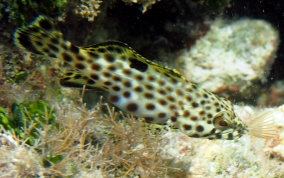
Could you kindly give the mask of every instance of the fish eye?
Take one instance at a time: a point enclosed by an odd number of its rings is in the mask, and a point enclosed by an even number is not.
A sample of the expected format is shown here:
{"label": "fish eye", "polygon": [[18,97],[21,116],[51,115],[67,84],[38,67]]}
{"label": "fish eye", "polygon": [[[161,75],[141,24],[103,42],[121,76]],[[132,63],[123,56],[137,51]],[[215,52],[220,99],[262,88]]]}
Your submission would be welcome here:
{"label": "fish eye", "polygon": [[229,123],[224,119],[224,115],[222,114],[218,114],[213,120],[213,122],[214,126],[218,129],[226,129],[229,125]]}

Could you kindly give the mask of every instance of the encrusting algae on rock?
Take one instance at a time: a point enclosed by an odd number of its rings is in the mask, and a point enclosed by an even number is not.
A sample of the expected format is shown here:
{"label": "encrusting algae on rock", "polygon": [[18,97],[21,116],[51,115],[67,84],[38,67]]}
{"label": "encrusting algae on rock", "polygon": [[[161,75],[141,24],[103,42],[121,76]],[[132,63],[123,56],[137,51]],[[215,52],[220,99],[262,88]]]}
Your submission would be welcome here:
{"label": "encrusting algae on rock", "polygon": [[[40,16],[29,26],[18,29],[15,34],[15,43],[20,47],[34,53],[60,59],[64,73],[60,81],[63,86],[83,87],[84,85],[88,88],[101,88],[109,93],[109,100],[119,108],[131,114],[144,118],[147,122],[168,125],[172,128],[177,128],[189,136],[194,137],[200,137],[212,139],[226,139],[231,140],[239,137],[248,132],[256,136],[274,136],[273,124],[265,122],[259,118],[254,124],[245,125],[236,115],[233,106],[231,102],[199,87],[195,84],[188,81],[175,70],[161,66],[148,60],[137,53],[125,43],[110,41],[93,45],[88,47],[77,47],[70,42],[63,39],[63,34],[55,29],[53,23],[45,17]],[[256,125],[258,130],[254,133]]]}

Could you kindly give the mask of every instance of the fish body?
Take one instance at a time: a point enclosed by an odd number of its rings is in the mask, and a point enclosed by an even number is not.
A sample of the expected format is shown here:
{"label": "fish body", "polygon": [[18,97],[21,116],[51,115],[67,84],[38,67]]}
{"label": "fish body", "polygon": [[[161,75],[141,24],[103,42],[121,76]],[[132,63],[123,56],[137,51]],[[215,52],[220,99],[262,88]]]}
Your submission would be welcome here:
{"label": "fish body", "polygon": [[64,64],[65,72],[59,83],[66,86],[77,86],[81,87],[84,85],[91,88],[95,87],[103,89],[109,93],[109,101],[122,110],[145,119],[149,123],[166,124],[179,129],[191,137],[202,137],[212,139],[227,139],[231,140],[244,134],[247,130],[247,126],[236,116],[233,106],[231,102],[199,87],[195,84],[188,81],[177,71],[157,64],[141,56],[130,47],[124,43],[111,41],[97,44],[87,47],[79,47],[74,45],[70,42],[63,39],[63,34],[59,31],[55,30],[52,22],[43,16],[39,16],[31,25],[18,29],[15,34],[15,43],[20,47],[35,53],[55,58],[59,58]]}

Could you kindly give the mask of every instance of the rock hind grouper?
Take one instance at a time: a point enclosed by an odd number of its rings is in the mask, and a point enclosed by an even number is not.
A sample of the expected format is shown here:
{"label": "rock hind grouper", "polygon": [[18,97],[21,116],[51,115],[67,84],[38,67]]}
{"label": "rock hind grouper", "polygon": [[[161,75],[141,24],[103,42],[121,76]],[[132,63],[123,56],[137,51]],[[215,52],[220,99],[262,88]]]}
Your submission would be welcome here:
{"label": "rock hind grouper", "polygon": [[202,137],[212,139],[226,139],[231,140],[240,137],[249,130],[258,130],[259,136],[264,135],[269,135],[272,129],[269,124],[265,123],[260,118],[255,124],[245,125],[236,115],[232,103],[226,99],[217,96],[210,92],[200,88],[195,84],[188,81],[178,72],[150,61],[140,55],[127,45],[123,43],[110,41],[93,45],[88,47],[79,47],[74,45],[70,42],[63,39],[63,34],[59,31],[55,30],[52,22],[45,17],[40,16],[30,25],[26,27],[20,28],[15,32],[15,42],[19,47],[30,51],[34,53],[60,59],[63,61],[66,71],[60,81],[62,85],[69,86],[84,86],[101,88],[109,93],[109,100],[118,107],[127,112],[137,116],[142,117],[148,122],[162,124],[167,124],[182,131],[189,136],[194,137]]}

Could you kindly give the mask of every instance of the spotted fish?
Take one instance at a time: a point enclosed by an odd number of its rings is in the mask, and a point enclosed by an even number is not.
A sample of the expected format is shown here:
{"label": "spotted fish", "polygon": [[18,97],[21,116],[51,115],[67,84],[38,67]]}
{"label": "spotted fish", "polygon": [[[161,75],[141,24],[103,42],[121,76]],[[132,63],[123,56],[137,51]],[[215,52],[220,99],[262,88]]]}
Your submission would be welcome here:
{"label": "spotted fish", "polygon": [[177,71],[157,64],[141,56],[126,44],[120,42],[110,41],[101,43],[86,47],[79,47],[63,39],[63,34],[54,28],[54,23],[45,17],[40,16],[29,26],[20,28],[16,31],[14,37],[16,45],[23,49],[29,50],[34,53],[60,59],[64,65],[65,71],[60,83],[65,86],[75,86],[80,87],[85,86],[91,88],[95,87],[103,89],[109,93],[109,101],[122,110],[145,119],[148,123],[165,124],[178,129],[191,137],[202,137],[212,139],[226,139],[231,140],[240,137],[249,130],[248,126],[242,122],[242,120],[236,116],[233,106],[231,102],[199,87],[195,84],[188,81]]}

